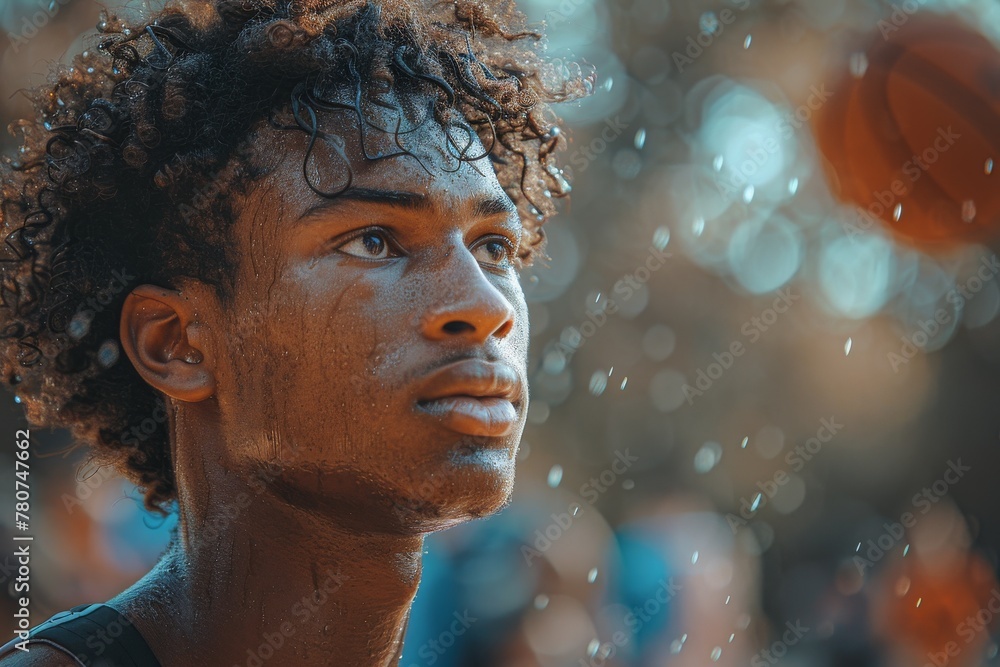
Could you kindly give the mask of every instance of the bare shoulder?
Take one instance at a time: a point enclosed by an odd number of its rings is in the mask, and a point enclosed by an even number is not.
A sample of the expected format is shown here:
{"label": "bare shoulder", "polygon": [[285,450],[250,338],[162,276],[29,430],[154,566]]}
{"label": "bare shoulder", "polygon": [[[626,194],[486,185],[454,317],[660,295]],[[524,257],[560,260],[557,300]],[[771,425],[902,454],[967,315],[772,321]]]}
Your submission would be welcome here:
{"label": "bare shoulder", "polygon": [[44,644],[33,643],[28,645],[30,649],[26,652],[18,650],[0,659],[0,667],[79,667],[79,663],[63,651]]}

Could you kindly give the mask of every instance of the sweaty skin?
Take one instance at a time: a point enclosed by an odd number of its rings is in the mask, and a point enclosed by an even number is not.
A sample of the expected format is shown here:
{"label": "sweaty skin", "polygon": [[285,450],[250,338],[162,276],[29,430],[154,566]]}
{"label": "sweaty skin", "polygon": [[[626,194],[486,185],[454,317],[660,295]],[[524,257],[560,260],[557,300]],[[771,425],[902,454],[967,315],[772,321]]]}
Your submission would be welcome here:
{"label": "sweaty skin", "polygon": [[[123,349],[144,379],[167,396],[180,511],[179,536],[154,570],[109,603],[134,622],[164,667],[247,665],[253,654],[281,667],[379,666],[397,663],[409,609],[419,584],[423,534],[496,511],[510,501],[515,457],[527,411],[528,313],[513,261],[522,225],[487,158],[461,165],[447,155],[443,128],[431,121],[402,139],[419,157],[364,160],[353,124],[342,130],[354,176],[350,194],[330,201],[309,190],[301,169],[309,137],[301,132],[262,128],[255,143],[260,160],[273,168],[240,204],[233,231],[240,258],[233,303],[223,305],[210,287],[190,279],[177,291],[149,285],[137,286],[125,302],[121,323]],[[517,399],[445,399],[434,409],[420,408],[434,371],[468,357],[500,363]],[[343,161],[323,142],[308,164],[313,183],[331,191],[343,182]],[[393,143],[368,138],[368,155],[393,149]],[[284,637],[272,657],[258,649],[277,633]],[[477,139],[467,155],[484,153]],[[453,133],[460,146],[469,133]]]}

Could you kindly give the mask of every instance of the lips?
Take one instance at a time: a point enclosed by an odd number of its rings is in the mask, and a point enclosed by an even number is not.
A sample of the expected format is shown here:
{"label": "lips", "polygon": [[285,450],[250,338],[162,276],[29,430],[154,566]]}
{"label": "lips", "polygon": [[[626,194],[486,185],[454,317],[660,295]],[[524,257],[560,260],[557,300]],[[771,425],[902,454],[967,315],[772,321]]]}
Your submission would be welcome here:
{"label": "lips", "polygon": [[523,397],[523,385],[516,370],[507,364],[476,359],[467,359],[444,366],[428,378],[419,388],[417,406],[418,410],[439,420],[442,425],[458,433],[474,436],[496,437],[506,435],[514,429],[518,421],[518,412],[515,406]]}

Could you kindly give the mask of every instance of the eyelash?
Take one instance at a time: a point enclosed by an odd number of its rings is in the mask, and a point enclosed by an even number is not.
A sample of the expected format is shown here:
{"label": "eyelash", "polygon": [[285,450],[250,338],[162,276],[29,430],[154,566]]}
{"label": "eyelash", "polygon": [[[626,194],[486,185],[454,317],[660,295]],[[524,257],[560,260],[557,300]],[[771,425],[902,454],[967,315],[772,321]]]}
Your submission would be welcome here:
{"label": "eyelash", "polygon": [[[369,235],[376,235],[382,238],[391,254],[395,252],[395,256],[400,256],[403,252],[399,245],[388,230],[377,225],[359,230],[342,240],[338,239],[332,245],[332,249],[338,251],[349,243]],[[493,266],[506,268],[505,264],[513,263],[517,253],[517,244],[506,236],[493,234],[479,240],[472,250],[491,242],[499,242],[507,251],[507,257],[499,263],[493,263]],[[388,258],[366,258],[344,252],[349,256],[369,261],[380,261]]]}

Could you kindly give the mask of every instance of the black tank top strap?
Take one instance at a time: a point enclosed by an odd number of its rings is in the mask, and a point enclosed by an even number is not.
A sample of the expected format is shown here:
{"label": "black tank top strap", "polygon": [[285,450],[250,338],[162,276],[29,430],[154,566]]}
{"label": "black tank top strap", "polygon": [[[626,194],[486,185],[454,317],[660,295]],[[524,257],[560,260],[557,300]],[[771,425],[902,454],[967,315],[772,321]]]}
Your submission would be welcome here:
{"label": "black tank top strap", "polygon": [[52,646],[73,656],[79,664],[85,667],[162,667],[146,642],[132,623],[115,609],[105,604],[94,604],[79,606],[57,614],[29,631],[27,640],[15,638],[0,648],[0,658],[9,653],[24,641]]}

